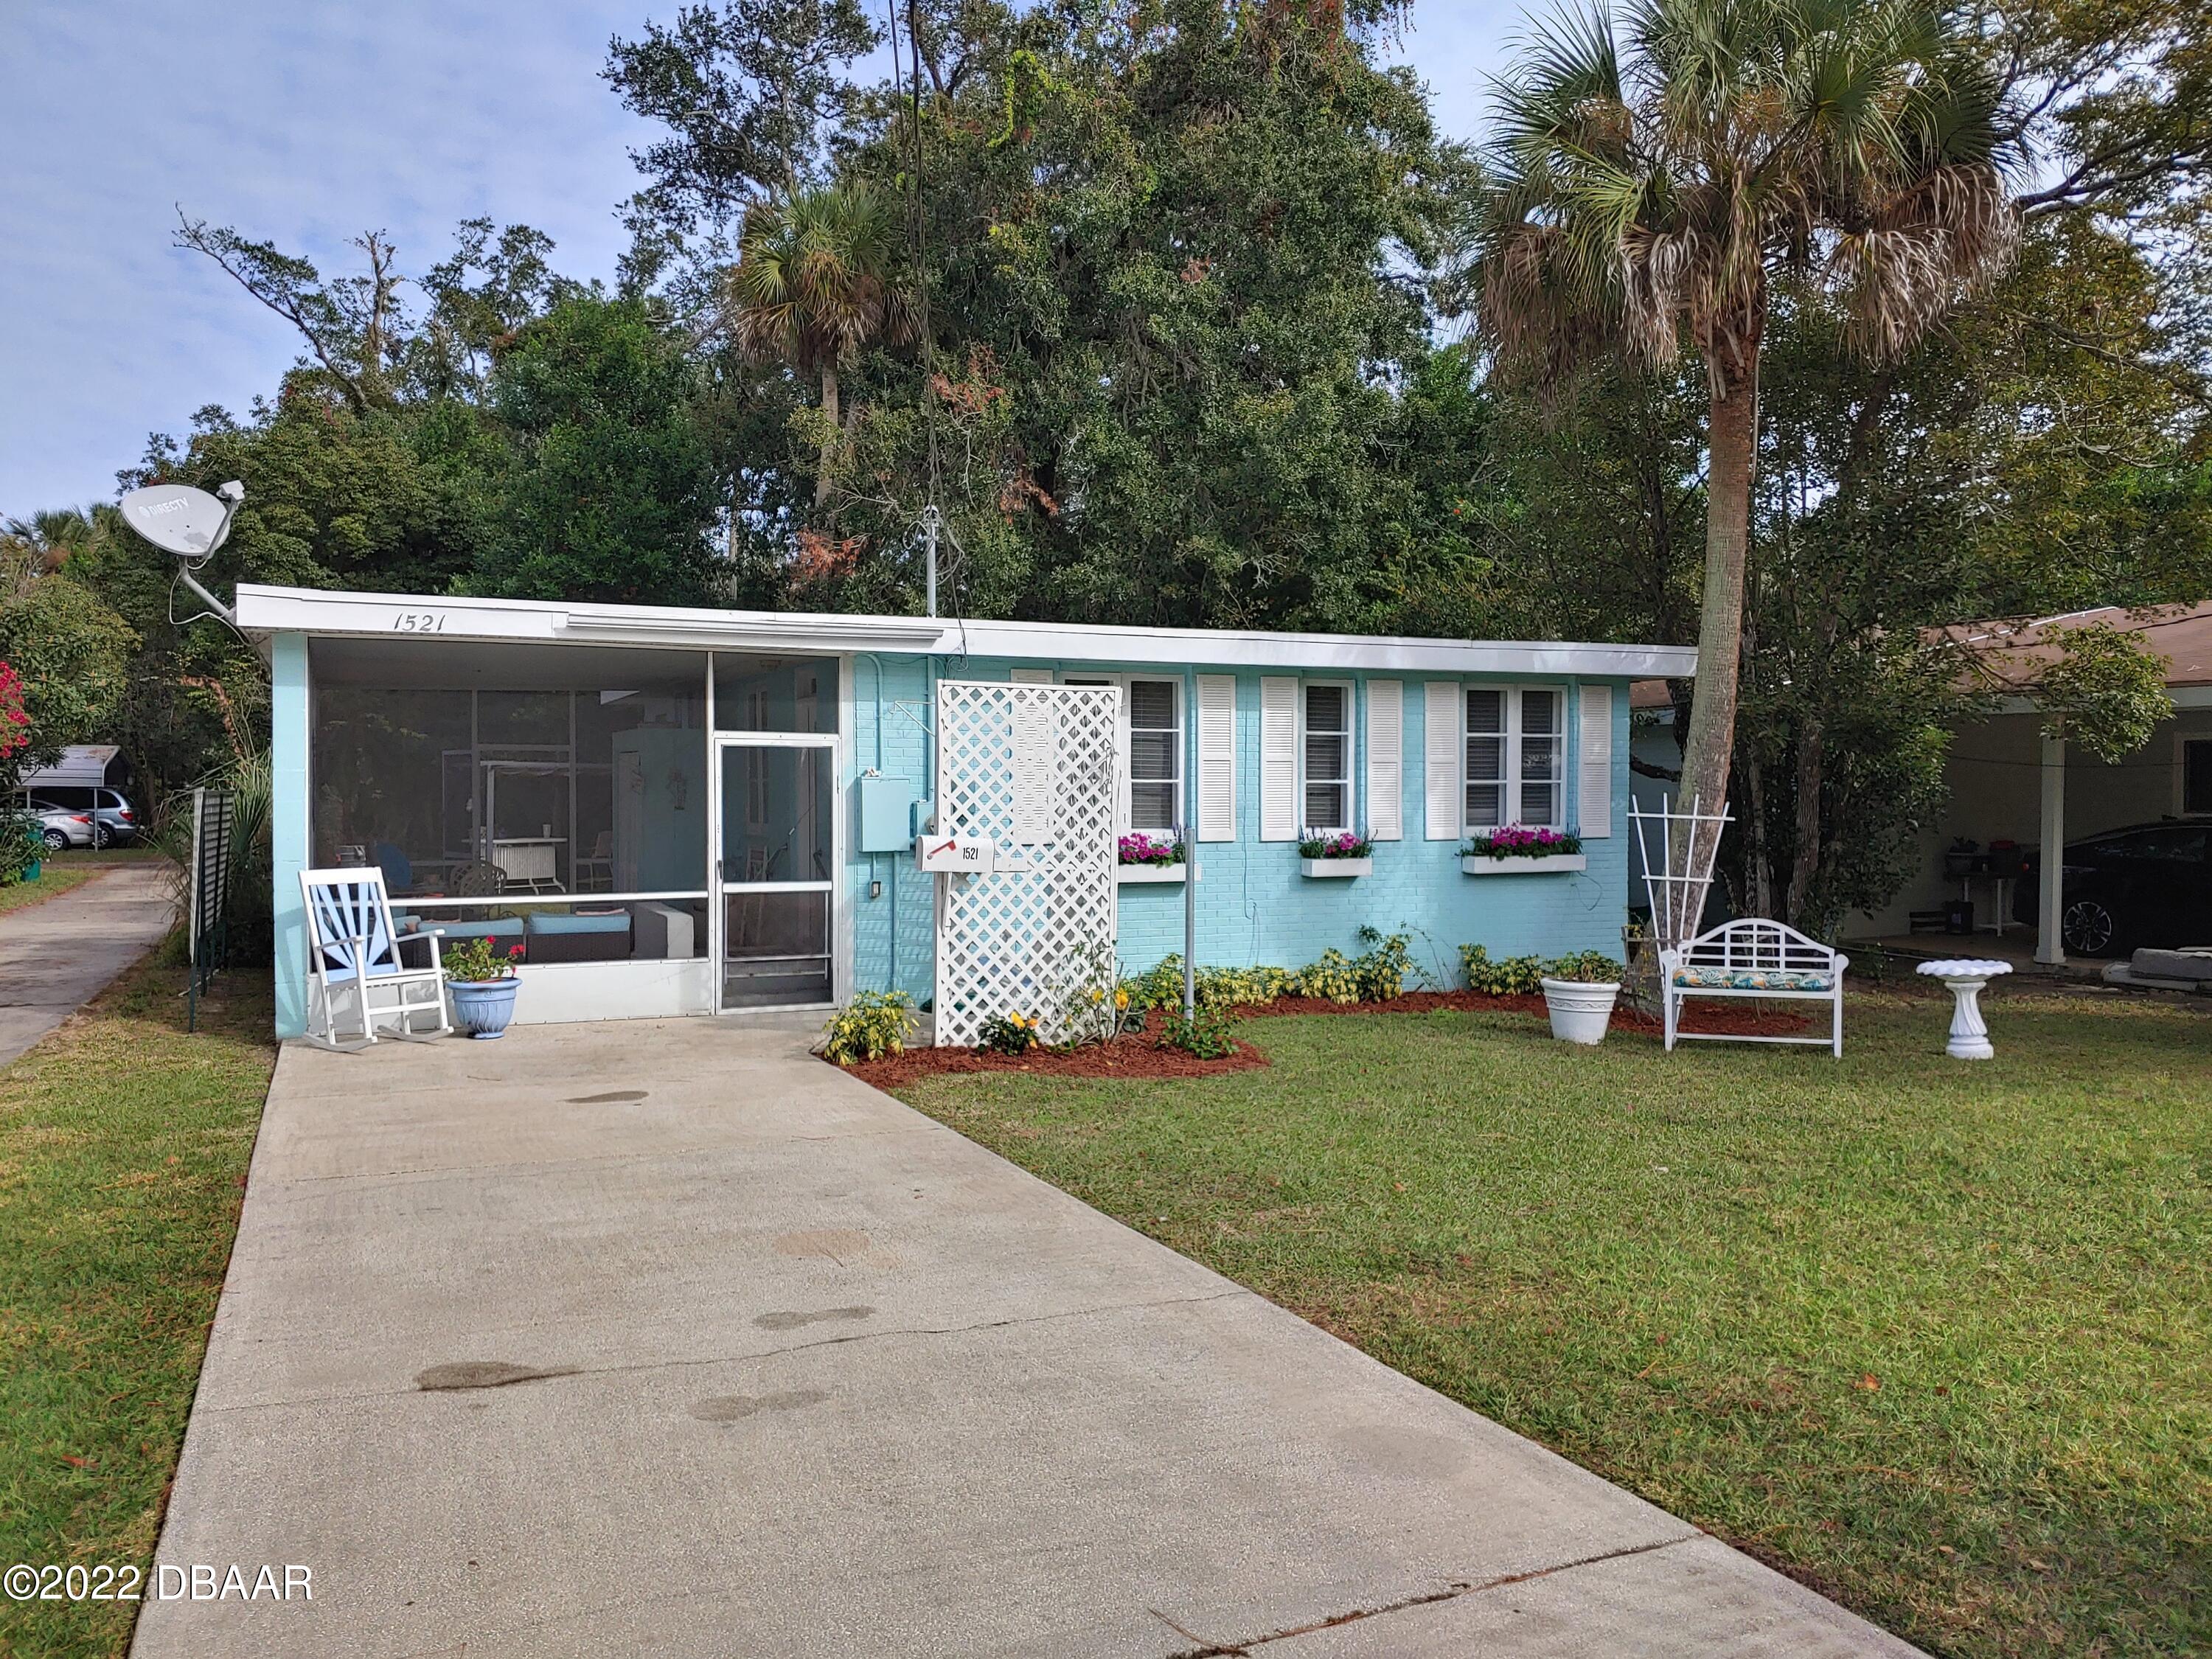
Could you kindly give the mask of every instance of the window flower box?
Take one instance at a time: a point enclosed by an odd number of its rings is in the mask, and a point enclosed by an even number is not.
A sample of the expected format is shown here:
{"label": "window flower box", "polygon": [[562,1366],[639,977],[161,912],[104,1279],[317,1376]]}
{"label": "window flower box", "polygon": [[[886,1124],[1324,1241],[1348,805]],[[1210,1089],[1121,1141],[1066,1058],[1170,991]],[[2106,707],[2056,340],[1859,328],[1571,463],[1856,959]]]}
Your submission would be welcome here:
{"label": "window flower box", "polygon": [[1125,863],[1117,866],[1115,880],[1120,884],[1181,884],[1185,881],[1188,865],[1179,860],[1170,864]]}
{"label": "window flower box", "polygon": [[1587,869],[1587,855],[1577,853],[1540,856],[1500,859],[1486,855],[1462,854],[1460,864],[1463,872],[1471,876],[1512,875],[1578,872]]}
{"label": "window flower box", "polygon": [[1309,828],[1302,831],[1298,847],[1302,875],[1310,878],[1348,878],[1372,873],[1372,837],[1346,830],[1331,831]]}
{"label": "window flower box", "polygon": [[1187,849],[1176,834],[1154,835],[1142,830],[1121,835],[1118,839],[1115,878],[1118,884],[1180,884],[1185,880]]}
{"label": "window flower box", "polygon": [[1546,828],[1507,825],[1472,837],[1462,848],[1461,868],[1468,875],[1540,873],[1581,871],[1588,865],[1578,836]]}
{"label": "window flower box", "polygon": [[1346,878],[1365,876],[1372,873],[1372,857],[1334,857],[1310,858],[1302,857],[1300,862],[1301,874],[1309,878]]}

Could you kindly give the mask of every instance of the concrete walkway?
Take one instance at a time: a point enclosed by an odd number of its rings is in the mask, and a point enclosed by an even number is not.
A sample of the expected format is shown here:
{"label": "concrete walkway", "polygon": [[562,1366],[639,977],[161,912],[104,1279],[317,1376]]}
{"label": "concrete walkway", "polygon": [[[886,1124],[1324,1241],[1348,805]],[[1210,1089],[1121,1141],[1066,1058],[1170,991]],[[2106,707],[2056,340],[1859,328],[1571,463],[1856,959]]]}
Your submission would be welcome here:
{"label": "concrete walkway", "polygon": [[[289,1047],[277,1070],[158,1561],[275,1569],[259,1601],[147,1601],[133,1650],[142,1659],[238,1655],[899,1658],[1258,1654],[1264,1659],[1443,1655],[1860,1656],[1913,1651],[1692,1528],[1446,1400],[806,1055],[799,1031],[697,1021],[517,1029],[499,1043],[393,1044],[352,1056]],[[313,1601],[274,1599],[287,1564],[312,1569]]]}
{"label": "concrete walkway", "polygon": [[14,1060],[96,994],[166,935],[174,917],[170,867],[149,863],[118,865],[67,893],[0,917],[0,1066]]}

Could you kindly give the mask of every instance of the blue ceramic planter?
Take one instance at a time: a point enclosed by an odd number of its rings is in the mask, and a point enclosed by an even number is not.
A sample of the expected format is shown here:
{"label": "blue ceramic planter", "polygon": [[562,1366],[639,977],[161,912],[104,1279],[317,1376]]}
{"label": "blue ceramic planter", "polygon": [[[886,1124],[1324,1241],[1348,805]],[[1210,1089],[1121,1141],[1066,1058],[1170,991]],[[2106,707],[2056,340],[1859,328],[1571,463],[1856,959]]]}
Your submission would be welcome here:
{"label": "blue ceramic planter", "polygon": [[456,1023],[475,1040],[493,1040],[501,1036],[513,1018],[520,981],[514,976],[485,981],[452,981],[448,983]]}

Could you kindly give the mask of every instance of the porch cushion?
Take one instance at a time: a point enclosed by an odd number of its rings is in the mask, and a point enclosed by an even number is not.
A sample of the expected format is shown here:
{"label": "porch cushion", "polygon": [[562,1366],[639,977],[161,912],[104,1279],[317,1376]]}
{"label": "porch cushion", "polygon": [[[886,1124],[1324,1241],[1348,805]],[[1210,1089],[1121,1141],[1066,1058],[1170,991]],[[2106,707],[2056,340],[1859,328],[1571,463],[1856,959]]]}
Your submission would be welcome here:
{"label": "porch cushion", "polygon": [[434,918],[422,918],[421,931],[438,933],[448,939],[520,939],[525,932],[524,921],[519,917],[502,917],[487,921],[463,922],[443,921]]}
{"label": "porch cushion", "polygon": [[1676,969],[1672,981],[1677,988],[1741,990],[1826,991],[1833,989],[1833,975],[1813,970],[1753,969],[1706,966],[1690,966]]}
{"label": "porch cushion", "polygon": [[611,914],[544,915],[533,912],[528,917],[528,932],[532,935],[627,934],[631,922],[628,911],[617,911]]}

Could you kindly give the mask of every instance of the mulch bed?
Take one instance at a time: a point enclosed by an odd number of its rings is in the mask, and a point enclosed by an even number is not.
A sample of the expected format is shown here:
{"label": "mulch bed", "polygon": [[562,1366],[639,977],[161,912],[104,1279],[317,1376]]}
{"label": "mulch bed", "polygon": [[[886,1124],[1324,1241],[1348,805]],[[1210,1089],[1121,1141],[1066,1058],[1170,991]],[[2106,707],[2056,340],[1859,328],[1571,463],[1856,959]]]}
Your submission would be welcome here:
{"label": "mulch bed", "polygon": [[[1387,1002],[1341,1004],[1321,998],[1285,996],[1267,1005],[1239,1006],[1233,1011],[1239,1018],[1254,1018],[1300,1015],[1369,1014],[1381,1012],[1417,1013],[1439,1011],[1514,1012],[1549,1019],[1541,994],[1497,996],[1459,990],[1409,992]],[[1799,1013],[1694,999],[1685,1006],[1680,1030],[1693,1033],[1773,1036],[1797,1035],[1808,1029],[1808,1017]],[[1632,1010],[1625,1001],[1616,1001],[1608,1030],[1659,1036],[1664,1030],[1658,1018]]]}
{"label": "mulch bed", "polygon": [[1026,1073],[1061,1078],[1121,1078],[1146,1079],[1197,1077],[1263,1067],[1270,1063],[1263,1052],[1249,1042],[1236,1042],[1234,1054],[1218,1060],[1202,1060],[1180,1048],[1155,1046],[1164,1016],[1157,1012],[1149,1016],[1145,1034],[1130,1033],[1111,1042],[1062,1052],[1038,1049],[1018,1057],[955,1048],[915,1048],[901,1054],[849,1066],[851,1074],[874,1086],[888,1090],[921,1077],[973,1073]]}
{"label": "mulch bed", "polygon": [[[1265,1067],[1270,1063],[1262,1049],[1239,1040],[1231,1056],[1204,1060],[1179,1048],[1155,1046],[1164,1016],[1154,1012],[1143,1035],[1131,1033],[1113,1042],[1064,1052],[1037,1050],[1019,1058],[957,1048],[922,1048],[848,1067],[853,1075],[878,1088],[890,1089],[916,1079],[936,1075],[1021,1073],[1061,1078],[1176,1079]],[[1385,1002],[1343,1004],[1320,998],[1285,996],[1270,1004],[1238,1006],[1231,1011],[1239,1018],[1437,1012],[1507,1012],[1546,1020],[1548,1017],[1541,994],[1491,996],[1467,991],[1418,991]],[[1685,1012],[1682,1030],[1729,1035],[1790,1036],[1803,1033],[1810,1024],[1806,1015],[1694,1000]],[[1650,1036],[1662,1034],[1660,1021],[1617,1003],[1609,1030]]]}

